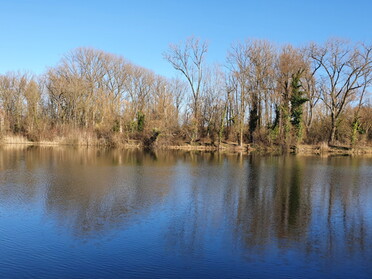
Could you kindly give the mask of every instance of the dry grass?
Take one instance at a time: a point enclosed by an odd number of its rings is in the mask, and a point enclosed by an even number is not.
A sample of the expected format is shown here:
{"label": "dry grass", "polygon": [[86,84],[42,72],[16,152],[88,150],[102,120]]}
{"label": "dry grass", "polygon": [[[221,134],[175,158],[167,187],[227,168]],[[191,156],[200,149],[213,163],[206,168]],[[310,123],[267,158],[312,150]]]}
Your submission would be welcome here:
{"label": "dry grass", "polygon": [[7,145],[27,145],[50,146],[61,146],[65,145],[74,146],[111,147],[128,148],[141,148],[141,142],[137,140],[126,140],[122,134],[116,134],[109,137],[99,137],[92,131],[80,131],[76,129],[71,131],[67,133],[61,133],[48,138],[44,137],[40,137],[40,139],[31,141],[24,136],[7,134],[5,135],[0,135],[0,144]]}
{"label": "dry grass", "polygon": [[[61,146],[66,145],[72,146],[113,147],[128,149],[139,149],[143,147],[141,139],[131,140],[119,133],[113,134],[104,134],[98,135],[93,131],[83,131],[76,129],[71,129],[69,132],[63,131],[57,135],[52,133],[50,138],[42,137],[37,141],[29,141],[26,137],[18,135],[2,135],[0,139],[0,144],[15,145]],[[253,152],[267,154],[279,154],[283,151],[278,146],[250,145],[245,144],[240,148],[236,142],[228,141],[222,142],[220,146],[215,145],[208,141],[201,141],[191,144],[182,140],[176,141],[167,141],[160,138],[160,142],[153,149],[175,150],[217,152],[248,153]],[[354,155],[372,155],[372,145],[365,145],[352,148],[343,146],[329,146],[327,142],[323,142],[317,145],[310,145],[302,144],[297,147],[297,154],[306,155],[317,154],[323,156],[343,154]]]}
{"label": "dry grass", "polygon": [[1,143],[8,144],[30,144],[33,143],[26,138],[22,136],[16,135],[6,135],[1,138]]}
{"label": "dry grass", "polygon": [[320,144],[318,149],[321,155],[322,154],[329,152],[330,149],[328,144],[327,142],[324,142],[320,143]]}

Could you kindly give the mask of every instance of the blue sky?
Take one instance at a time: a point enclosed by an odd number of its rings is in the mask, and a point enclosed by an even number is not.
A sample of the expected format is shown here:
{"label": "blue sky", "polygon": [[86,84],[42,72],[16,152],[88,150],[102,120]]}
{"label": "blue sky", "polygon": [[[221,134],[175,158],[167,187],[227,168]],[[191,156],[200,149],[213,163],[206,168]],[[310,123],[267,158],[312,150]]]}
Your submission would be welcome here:
{"label": "blue sky", "polygon": [[37,74],[43,73],[48,67],[56,65],[64,53],[77,47],[93,47],[121,55],[135,63],[170,77],[175,74],[172,69],[162,57],[162,53],[168,48],[169,43],[176,43],[192,35],[202,38],[209,42],[208,62],[224,63],[227,51],[233,42],[250,38],[267,39],[277,44],[291,43],[300,46],[310,41],[322,42],[329,37],[341,37],[356,41],[372,42],[372,0],[341,1],[329,0],[301,1],[279,0],[275,1],[201,0],[177,1],[163,0],[153,1],[149,0],[117,1],[106,0],[98,1],[81,1],[57,0],[43,1],[0,0],[0,74],[10,71],[27,70]]}

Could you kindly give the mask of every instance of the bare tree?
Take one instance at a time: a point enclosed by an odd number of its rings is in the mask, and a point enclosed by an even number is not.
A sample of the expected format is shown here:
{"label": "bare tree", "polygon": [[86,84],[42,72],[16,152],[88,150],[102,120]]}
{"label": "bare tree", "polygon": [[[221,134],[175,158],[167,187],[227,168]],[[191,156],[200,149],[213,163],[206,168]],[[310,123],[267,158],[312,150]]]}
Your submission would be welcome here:
{"label": "bare tree", "polygon": [[[351,142],[352,147],[355,143],[357,138],[357,133],[360,128],[361,124],[360,118],[360,112],[363,107],[364,106],[365,106],[364,100],[365,102],[365,96],[370,93],[368,90],[368,88],[372,82],[372,63],[370,66],[366,67],[365,71],[363,75],[363,86],[358,89],[356,94],[357,104],[354,112],[352,125]],[[364,46],[365,53],[361,55],[369,55],[372,49],[372,46],[368,47]]]}
{"label": "bare tree", "polygon": [[206,127],[206,136],[212,140],[212,144],[216,144],[215,143],[217,139],[217,146],[220,146],[223,134],[225,124],[227,109],[227,103],[225,91],[226,90],[225,85],[225,74],[221,70],[221,69],[217,64],[213,68],[209,68],[206,72],[206,76],[204,85],[205,93],[203,97],[202,112],[202,118]]}
{"label": "bare tree", "polygon": [[23,117],[25,113],[25,91],[28,85],[30,79],[28,73],[22,73],[18,72],[16,73],[12,72],[0,77],[0,99],[3,109],[5,113],[5,119],[8,123],[8,127],[12,132],[17,133],[21,132],[23,129]]}
{"label": "bare tree", "polygon": [[311,58],[311,54],[312,44],[302,49],[302,52],[305,60],[309,67],[308,71],[303,75],[303,82],[302,84],[305,90],[308,101],[306,104],[306,120],[305,125],[308,132],[311,127],[314,116],[314,111],[315,107],[319,101],[321,96],[324,89],[324,85],[325,83],[323,79],[317,79],[316,74],[320,67],[319,63],[318,63]]}
{"label": "bare tree", "polygon": [[181,80],[176,78],[177,79],[172,79],[168,82],[169,84],[167,88],[167,90],[171,93],[173,100],[173,107],[174,105],[176,115],[175,116],[178,126],[180,123],[180,115],[185,102],[185,100],[187,89],[188,84]]}
{"label": "bare tree", "polygon": [[171,44],[168,51],[163,54],[164,58],[172,65],[174,69],[181,72],[186,79],[189,85],[192,95],[192,106],[193,116],[195,124],[195,137],[199,136],[198,130],[200,125],[199,113],[200,107],[200,98],[202,91],[203,74],[204,66],[204,61],[205,55],[208,51],[208,47],[206,42],[202,42],[198,39],[194,37],[189,37],[186,41],[179,44],[180,45]]}
{"label": "bare tree", "polygon": [[253,41],[247,41],[247,55],[249,59],[251,67],[250,68],[250,90],[249,94],[250,100],[249,128],[250,134],[250,141],[253,142],[254,138],[254,133],[258,127],[259,129],[263,122],[268,126],[270,122],[269,109],[272,97],[274,84],[273,83],[275,72],[275,60],[276,56],[272,45],[268,41],[258,40]]}
{"label": "bare tree", "polygon": [[313,44],[311,48],[311,57],[317,64],[319,68],[318,75],[325,80],[326,91],[322,98],[324,103],[330,111],[331,125],[331,131],[329,137],[329,143],[335,143],[337,127],[339,124],[340,116],[344,110],[347,104],[351,102],[357,93],[359,89],[363,87],[369,79],[365,79],[365,75],[370,70],[372,61],[371,58],[371,48],[359,45],[351,45],[343,40],[335,39],[331,39],[326,42],[324,46],[318,46]]}
{"label": "bare tree", "polygon": [[234,101],[234,118],[236,118],[238,129],[238,142],[241,147],[243,144],[244,129],[246,113],[248,104],[250,79],[250,67],[251,67],[249,58],[247,54],[249,47],[245,44],[237,44],[229,51],[227,59],[228,66],[230,70],[229,87],[229,91],[234,91],[234,96],[231,97]]}
{"label": "bare tree", "polygon": [[41,92],[39,88],[39,85],[33,80],[31,80],[28,84],[24,92],[27,105],[26,120],[27,130],[32,131],[32,133],[36,127],[36,129],[38,128],[39,120],[41,113]]}

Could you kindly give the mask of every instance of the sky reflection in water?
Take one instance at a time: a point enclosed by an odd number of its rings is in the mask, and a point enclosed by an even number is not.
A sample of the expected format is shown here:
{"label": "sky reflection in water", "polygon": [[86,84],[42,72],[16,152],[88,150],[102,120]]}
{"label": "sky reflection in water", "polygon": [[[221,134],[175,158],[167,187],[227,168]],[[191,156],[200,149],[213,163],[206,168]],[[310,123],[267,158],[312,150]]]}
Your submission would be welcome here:
{"label": "sky reflection in water", "polygon": [[222,155],[208,153],[182,152],[167,152],[147,153],[131,151],[62,148],[58,147],[44,148],[30,147],[18,148],[6,146],[0,149],[0,278],[14,277],[125,277],[152,278],[156,277],[273,278],[372,278],[372,185],[372,158],[336,157],[262,156]]}

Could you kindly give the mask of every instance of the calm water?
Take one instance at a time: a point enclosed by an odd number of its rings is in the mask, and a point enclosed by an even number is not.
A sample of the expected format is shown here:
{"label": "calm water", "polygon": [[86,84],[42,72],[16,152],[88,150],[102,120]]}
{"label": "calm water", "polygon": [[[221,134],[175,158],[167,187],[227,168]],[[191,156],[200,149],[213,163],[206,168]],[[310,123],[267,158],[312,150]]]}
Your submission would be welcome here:
{"label": "calm water", "polygon": [[309,278],[372,278],[372,158],[332,157],[250,156],[173,152],[145,153],[133,151],[107,151],[91,149],[16,147],[5,146],[0,149],[0,278],[113,278]]}

